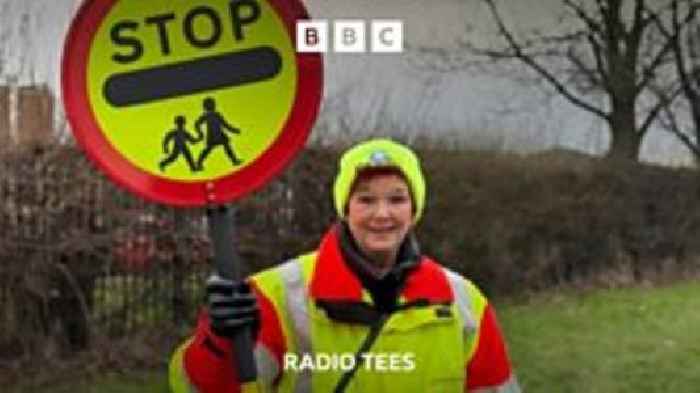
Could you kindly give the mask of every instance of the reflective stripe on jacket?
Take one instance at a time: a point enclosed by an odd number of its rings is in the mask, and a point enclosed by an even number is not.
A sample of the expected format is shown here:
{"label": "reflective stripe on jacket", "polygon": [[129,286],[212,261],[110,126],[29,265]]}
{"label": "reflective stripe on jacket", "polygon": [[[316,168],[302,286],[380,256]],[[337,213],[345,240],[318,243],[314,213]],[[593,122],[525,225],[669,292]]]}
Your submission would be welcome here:
{"label": "reflective stripe on jacket", "polygon": [[[260,303],[261,322],[256,345],[256,356],[260,390],[266,392],[332,392],[345,372],[355,364],[357,369],[347,386],[345,393],[401,391],[406,392],[452,392],[515,393],[520,391],[511,370],[503,341],[492,310],[481,292],[469,281],[425,257],[408,276],[399,301],[399,310],[387,316],[374,315],[370,297],[344,262],[338,246],[337,234],[332,230],[324,238],[318,250],[255,275],[251,279]],[[179,348],[171,363],[171,386],[175,393],[226,393],[238,391],[229,343],[209,332],[208,319],[203,316],[193,339]],[[357,358],[357,352],[367,337],[373,322],[378,317],[386,319],[371,347]]]}

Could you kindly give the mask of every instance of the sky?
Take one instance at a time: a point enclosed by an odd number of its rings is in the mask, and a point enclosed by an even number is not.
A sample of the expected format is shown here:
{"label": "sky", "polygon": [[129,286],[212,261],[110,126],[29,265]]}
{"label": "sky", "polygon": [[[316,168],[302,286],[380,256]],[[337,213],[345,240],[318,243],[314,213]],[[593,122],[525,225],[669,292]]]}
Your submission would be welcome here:
{"label": "sky", "polygon": [[[457,70],[444,73],[434,71],[426,57],[409,49],[401,54],[351,54],[327,53],[324,57],[324,98],[318,123],[337,131],[347,128],[358,134],[395,133],[410,138],[432,133],[467,146],[527,151],[557,147],[571,148],[592,153],[603,153],[608,143],[605,125],[560,99],[544,99],[540,90],[521,86],[506,78],[486,74],[474,69]],[[404,42],[407,47],[433,47],[452,48],[460,38],[478,36],[488,43],[492,27],[488,11],[475,0],[353,0],[307,0],[306,5],[312,17],[332,21],[340,19],[401,19],[404,23]],[[16,83],[46,82],[56,92],[59,85],[61,53],[64,37],[79,2],[72,0],[0,0],[0,76],[0,83],[7,83],[9,77]],[[506,17],[520,29],[532,25],[547,28],[553,25],[556,0],[530,0],[509,3]],[[645,141],[642,150],[642,158],[666,164],[679,164],[688,158],[684,148],[662,131],[655,130]],[[311,138],[324,139],[326,135],[318,127]]]}

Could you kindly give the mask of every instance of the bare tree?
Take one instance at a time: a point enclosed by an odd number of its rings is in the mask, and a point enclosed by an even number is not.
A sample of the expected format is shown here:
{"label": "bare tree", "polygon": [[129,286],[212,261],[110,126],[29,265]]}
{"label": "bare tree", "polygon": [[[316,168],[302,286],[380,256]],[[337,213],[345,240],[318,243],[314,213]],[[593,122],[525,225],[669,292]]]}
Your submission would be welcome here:
{"label": "bare tree", "polygon": [[[677,24],[684,27],[695,18],[697,7],[692,1],[670,0],[662,4],[638,0],[560,0],[563,11],[561,28],[546,32],[540,31],[518,32],[507,20],[496,0],[482,0],[494,22],[501,44],[484,46],[466,40],[459,45],[464,52],[492,62],[523,65],[534,74],[537,81],[543,82],[556,93],[575,106],[590,113],[606,122],[611,136],[611,144],[608,151],[608,157],[625,160],[637,160],[642,140],[660,114],[678,95],[680,91],[677,81],[670,77],[674,45],[679,33],[673,30],[664,35],[659,26],[659,21],[668,20],[679,2],[686,3],[684,15],[678,14]],[[594,99],[603,96],[604,100]]]}

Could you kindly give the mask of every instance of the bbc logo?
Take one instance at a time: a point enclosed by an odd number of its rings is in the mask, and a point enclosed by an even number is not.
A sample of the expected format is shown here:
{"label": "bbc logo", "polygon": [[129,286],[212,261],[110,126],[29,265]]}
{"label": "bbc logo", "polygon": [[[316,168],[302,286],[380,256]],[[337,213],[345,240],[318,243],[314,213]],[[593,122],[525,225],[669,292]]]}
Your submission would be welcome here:
{"label": "bbc logo", "polygon": [[[367,52],[367,35],[366,22],[362,20],[334,20],[333,25],[332,37],[333,41],[333,51],[343,53],[358,53]],[[369,30],[370,52],[381,53],[399,53],[403,51],[403,22],[399,20],[371,20]],[[329,51],[329,22],[325,20],[308,20],[296,22],[296,34],[297,52],[304,53],[309,52],[317,53]]]}

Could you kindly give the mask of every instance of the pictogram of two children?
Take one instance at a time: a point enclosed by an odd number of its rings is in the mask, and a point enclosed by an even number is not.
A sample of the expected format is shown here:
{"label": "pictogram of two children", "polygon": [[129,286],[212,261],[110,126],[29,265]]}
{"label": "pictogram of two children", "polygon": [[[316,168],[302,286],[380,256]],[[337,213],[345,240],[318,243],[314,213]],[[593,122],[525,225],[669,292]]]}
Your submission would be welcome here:
{"label": "pictogram of two children", "polygon": [[[192,136],[186,128],[186,118],[180,114],[174,118],[175,128],[165,134],[162,144],[164,153],[169,155],[159,162],[161,173],[165,171],[166,167],[174,162],[182,155],[185,159],[192,172],[202,171],[204,162],[215,147],[222,147],[225,153],[233,165],[239,165],[243,162],[235,153],[226,132],[240,135],[240,130],[228,123],[216,109],[216,103],[214,99],[209,97],[204,99],[203,103],[204,113],[195,121],[194,126],[197,137]],[[201,142],[204,138],[205,145],[195,163],[189,145]],[[202,130],[202,126],[206,126],[206,134]]]}

